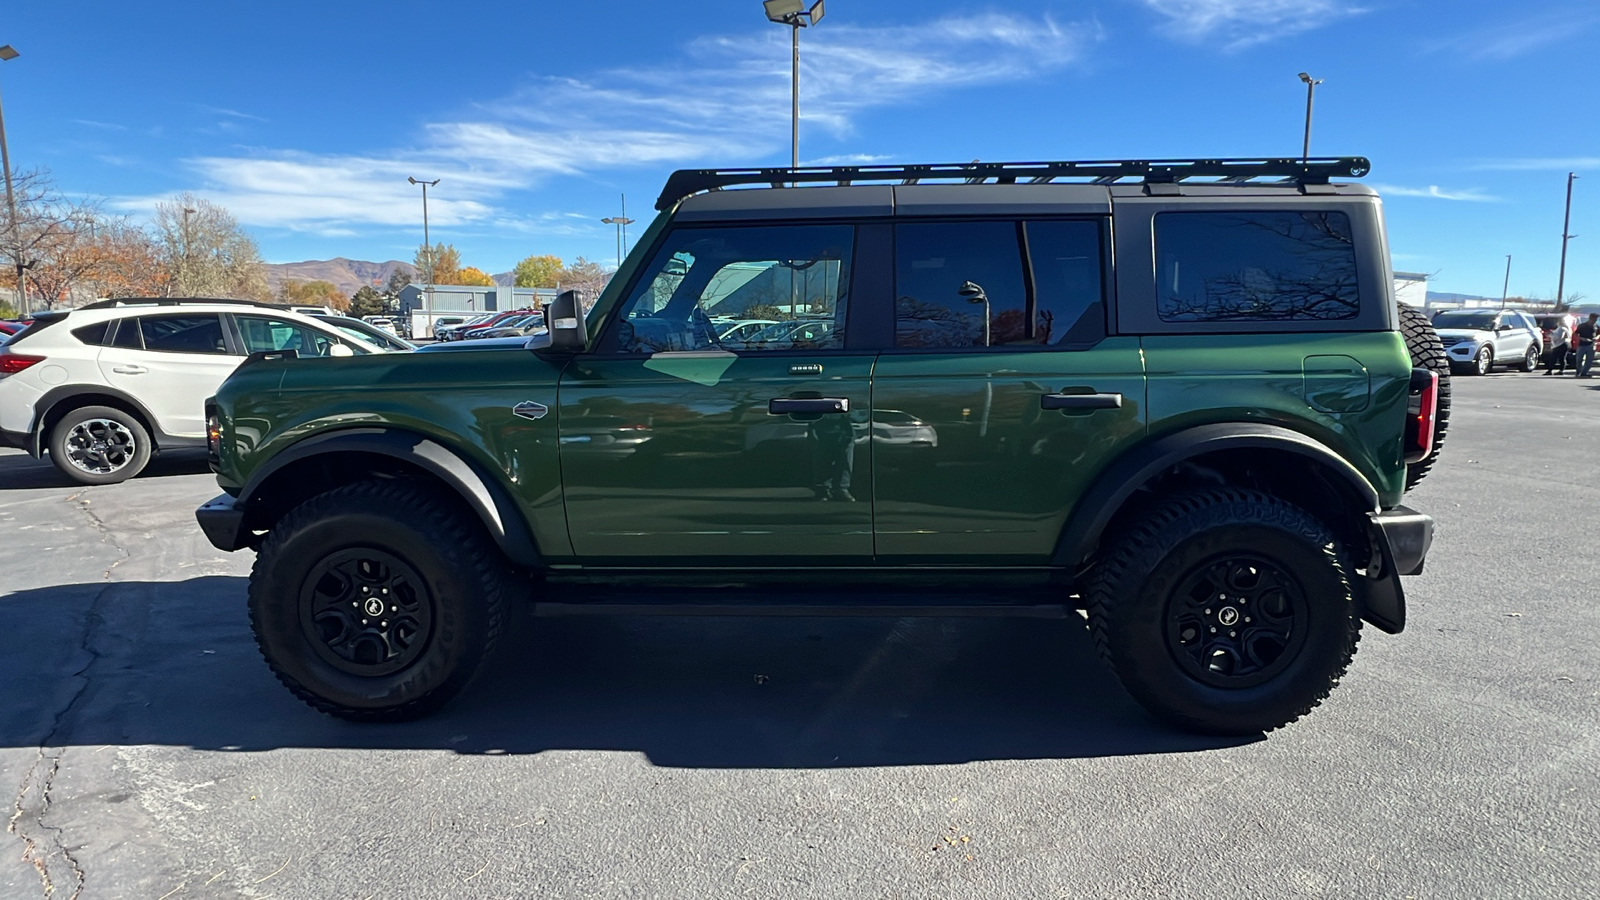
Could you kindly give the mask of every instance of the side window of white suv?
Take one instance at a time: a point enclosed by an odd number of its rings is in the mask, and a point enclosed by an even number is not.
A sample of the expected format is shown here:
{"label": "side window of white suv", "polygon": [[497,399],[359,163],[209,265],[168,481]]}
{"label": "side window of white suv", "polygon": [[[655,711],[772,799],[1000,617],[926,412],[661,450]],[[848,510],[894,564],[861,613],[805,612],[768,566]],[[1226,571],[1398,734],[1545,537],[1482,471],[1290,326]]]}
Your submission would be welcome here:
{"label": "side window of white suv", "polygon": [[[138,329],[145,351],[183,353],[194,353],[223,355],[227,353],[220,317],[215,314],[145,316],[138,319]],[[119,331],[128,330],[128,322]]]}
{"label": "side window of white suv", "polygon": [[329,355],[331,347],[337,342],[329,336],[298,324],[270,318],[240,315],[235,318],[247,354],[265,351],[295,350],[300,357],[323,357]]}

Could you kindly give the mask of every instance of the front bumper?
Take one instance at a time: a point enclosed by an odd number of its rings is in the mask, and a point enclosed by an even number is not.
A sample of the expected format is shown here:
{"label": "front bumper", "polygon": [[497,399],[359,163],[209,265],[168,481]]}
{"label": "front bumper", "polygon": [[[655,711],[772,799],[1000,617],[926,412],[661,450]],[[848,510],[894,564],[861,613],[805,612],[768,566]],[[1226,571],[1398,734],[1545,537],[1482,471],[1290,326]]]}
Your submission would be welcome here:
{"label": "front bumper", "polygon": [[1451,362],[1465,364],[1472,362],[1482,344],[1472,341],[1465,341],[1445,348],[1446,355]]}
{"label": "front bumper", "polygon": [[1388,545],[1396,574],[1406,576],[1420,574],[1423,570],[1426,556],[1432,544],[1435,523],[1431,517],[1402,506],[1398,506],[1372,515],[1373,523],[1380,529]]}
{"label": "front bumper", "polygon": [[196,518],[202,530],[212,545],[221,550],[230,552],[250,546],[254,535],[245,528],[245,512],[242,502],[227,494],[221,494],[196,510]]}

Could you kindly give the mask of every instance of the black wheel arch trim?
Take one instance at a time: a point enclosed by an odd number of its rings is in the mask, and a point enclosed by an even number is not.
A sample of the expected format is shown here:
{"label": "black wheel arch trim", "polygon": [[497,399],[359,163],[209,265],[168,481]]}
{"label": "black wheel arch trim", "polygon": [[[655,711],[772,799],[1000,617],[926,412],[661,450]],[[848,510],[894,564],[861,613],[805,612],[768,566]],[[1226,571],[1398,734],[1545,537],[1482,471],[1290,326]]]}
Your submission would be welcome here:
{"label": "black wheel arch trim", "polygon": [[519,566],[540,567],[544,564],[529,526],[508,491],[478,465],[440,443],[419,433],[397,428],[358,427],[341,429],[306,438],[275,454],[270,461],[254,472],[240,491],[236,505],[243,511],[265,482],[287,466],[322,454],[350,452],[375,453],[415,466],[440,479],[469,505],[506,556]]}
{"label": "black wheel arch trim", "polygon": [[184,438],[170,435],[162,431],[156,418],[145,405],[131,395],[118,389],[101,385],[72,384],[59,386],[44,393],[34,405],[35,415],[28,432],[30,446],[22,448],[38,459],[43,456],[47,439],[44,426],[57,407],[76,398],[101,396],[112,398],[131,407],[146,427],[153,444],[152,451],[192,446],[204,446],[204,438]]}
{"label": "black wheel arch trim", "polygon": [[1432,520],[1403,507],[1380,511],[1380,496],[1369,480],[1343,457],[1308,435],[1271,424],[1220,423],[1197,426],[1155,438],[1134,449],[1105,471],[1075,507],[1060,536],[1052,563],[1075,571],[1088,561],[1118,510],[1142,486],[1162,472],[1185,461],[1216,452],[1247,449],[1273,449],[1294,453],[1318,463],[1341,480],[1366,506],[1367,530],[1374,559],[1358,562],[1367,568],[1369,575],[1350,579],[1364,619],[1387,633],[1399,633],[1405,625],[1405,601],[1399,575],[1419,573],[1432,536]]}

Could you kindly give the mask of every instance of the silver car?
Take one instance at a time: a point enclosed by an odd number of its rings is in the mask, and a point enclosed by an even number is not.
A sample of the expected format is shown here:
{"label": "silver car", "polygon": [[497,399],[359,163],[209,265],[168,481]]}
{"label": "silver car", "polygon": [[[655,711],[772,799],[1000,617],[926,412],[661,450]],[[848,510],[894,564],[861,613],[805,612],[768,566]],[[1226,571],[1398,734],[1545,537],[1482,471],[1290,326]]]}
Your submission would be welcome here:
{"label": "silver car", "polygon": [[1541,331],[1532,318],[1520,311],[1489,308],[1454,310],[1437,313],[1433,321],[1453,370],[1460,373],[1482,375],[1488,374],[1494,365],[1514,365],[1526,372],[1531,372],[1538,367],[1542,353]]}

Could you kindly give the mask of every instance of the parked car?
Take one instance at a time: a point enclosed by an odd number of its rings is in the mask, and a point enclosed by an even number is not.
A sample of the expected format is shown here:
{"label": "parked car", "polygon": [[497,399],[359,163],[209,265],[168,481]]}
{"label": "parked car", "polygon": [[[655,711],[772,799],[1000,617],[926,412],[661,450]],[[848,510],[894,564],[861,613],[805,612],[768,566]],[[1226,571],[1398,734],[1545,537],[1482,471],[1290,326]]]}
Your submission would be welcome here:
{"label": "parked car", "polygon": [[779,324],[776,320],[766,319],[745,319],[741,320],[728,320],[717,324],[722,327],[719,336],[719,340],[724,343],[740,342],[747,339],[766,328],[773,325]]}
{"label": "parked car", "polygon": [[433,336],[436,341],[448,341],[459,328],[486,322],[493,314],[484,314],[465,318],[449,316],[436,319],[433,325]]}
{"label": "parked car", "polygon": [[1552,336],[1559,327],[1565,325],[1569,336],[1568,345],[1569,349],[1575,349],[1577,344],[1577,338],[1575,330],[1579,320],[1577,316],[1571,313],[1562,314],[1545,314],[1537,317],[1536,324],[1540,331],[1542,352],[1547,355],[1553,348],[1552,343]]}
{"label": "parked car", "polygon": [[[558,612],[1064,615],[1081,600],[1096,647],[1131,695],[1162,720],[1187,730],[1250,735],[1289,724],[1323,702],[1350,665],[1364,622],[1391,634],[1405,627],[1403,576],[1420,572],[1433,540],[1433,520],[1402,502],[1438,457],[1449,365],[1425,315],[1395,303],[1378,193],[1343,180],[1369,171],[1367,159],[1256,159],[685,170],[667,180],[656,221],[584,318],[571,290],[550,305],[550,332],[521,349],[408,354],[335,365],[272,359],[241,368],[216,395],[212,450],[221,494],[196,512],[207,537],[221,550],[255,549],[248,617],[268,666],[294,695],[320,711],[364,722],[412,718],[441,707],[504,639],[516,603]],[[731,277],[791,281],[810,307],[833,312],[803,348],[788,339],[728,349],[712,326]],[[1408,685],[1367,693],[1388,711]]]}
{"label": "parked car", "polygon": [[536,313],[511,319],[494,326],[479,330],[466,335],[466,339],[477,340],[531,335],[546,330],[543,313]]}
{"label": "parked car", "polygon": [[12,337],[0,351],[0,446],[20,448],[39,458],[46,455],[63,474],[82,484],[113,484],[138,475],[153,455],[168,449],[205,446],[204,403],[250,353],[293,351],[303,358],[365,355],[378,352],[374,346],[300,314],[252,302],[202,299],[107,300],[67,312],[40,312],[26,331]]}
{"label": "parked car", "polygon": [[1433,323],[1454,371],[1467,374],[1486,375],[1495,365],[1516,366],[1525,372],[1531,372],[1539,365],[1543,351],[1542,339],[1538,327],[1528,315],[1518,310],[1480,309],[1463,309],[1439,312],[1433,318]]}
{"label": "parked car", "polygon": [[18,333],[26,327],[25,323],[14,320],[0,320],[0,334],[12,335]]}
{"label": "parked car", "polygon": [[469,340],[479,332],[505,324],[515,319],[520,319],[538,311],[524,308],[496,313],[475,324],[465,324],[451,331],[449,340]]}
{"label": "parked car", "polygon": [[344,316],[313,315],[312,317],[335,329],[352,337],[369,343],[380,349],[392,352],[401,352],[417,349],[415,345],[386,330],[360,319]]}
{"label": "parked car", "polygon": [[548,335],[541,332],[534,335],[483,339],[470,341],[436,342],[418,347],[416,352],[424,353],[519,349],[529,349],[548,345]]}

